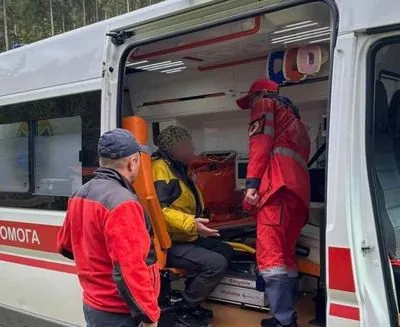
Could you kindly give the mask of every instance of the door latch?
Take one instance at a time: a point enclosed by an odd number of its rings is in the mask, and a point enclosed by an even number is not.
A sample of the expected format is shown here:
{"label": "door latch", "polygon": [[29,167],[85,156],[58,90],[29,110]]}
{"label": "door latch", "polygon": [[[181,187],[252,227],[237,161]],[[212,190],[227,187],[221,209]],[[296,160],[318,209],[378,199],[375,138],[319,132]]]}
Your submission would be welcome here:
{"label": "door latch", "polygon": [[373,248],[372,246],[368,245],[367,241],[365,240],[363,240],[361,244],[361,249],[363,253],[363,255],[365,255],[370,252]]}
{"label": "door latch", "polygon": [[119,46],[123,44],[124,44],[125,40],[135,35],[134,31],[120,31],[116,32],[110,32],[105,34],[110,37],[113,44]]}

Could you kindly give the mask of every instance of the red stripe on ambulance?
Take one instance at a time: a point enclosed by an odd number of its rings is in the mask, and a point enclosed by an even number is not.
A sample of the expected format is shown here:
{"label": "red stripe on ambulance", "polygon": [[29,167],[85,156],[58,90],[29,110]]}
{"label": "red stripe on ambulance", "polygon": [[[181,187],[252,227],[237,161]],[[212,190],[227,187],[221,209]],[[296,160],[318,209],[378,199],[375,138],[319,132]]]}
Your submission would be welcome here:
{"label": "red stripe on ambulance", "polygon": [[354,275],[352,265],[351,253],[349,248],[345,248],[329,247],[328,251],[329,269],[328,273],[329,277],[329,289],[355,293],[356,292],[355,285]]}
{"label": "red stripe on ambulance", "polygon": [[[56,243],[57,239],[57,234],[60,228],[59,226],[55,226],[39,224],[0,220],[0,245],[3,245],[36,250],[52,253],[57,253]],[[329,247],[328,251],[329,267],[329,288],[333,290],[355,293],[355,284],[350,248]],[[76,274],[76,267],[72,264],[67,264],[22,256],[0,253],[0,261],[60,272],[72,274]],[[360,311],[358,307],[351,306],[334,303],[330,303],[329,308],[329,314],[330,318],[342,318],[351,321],[360,321]]]}
{"label": "red stripe on ambulance", "polygon": [[60,227],[58,226],[44,225],[40,224],[26,223],[11,221],[0,220],[0,245],[43,251],[44,252],[57,253],[57,247],[56,243],[57,239],[57,234]]}
{"label": "red stripe on ambulance", "polygon": [[[330,291],[330,295],[329,312],[328,324],[333,326],[348,327],[359,326],[360,322],[360,309],[357,305],[356,288],[352,262],[352,257],[350,248],[338,247],[328,247],[328,261],[329,265],[328,272],[328,286]],[[344,300],[344,294],[348,304],[339,303],[335,303],[335,301]]]}
{"label": "red stripe on ambulance", "polygon": [[[59,226],[46,225],[40,224],[0,220],[0,245],[41,251],[51,253],[57,253],[57,234],[60,228]],[[72,264],[67,264],[22,256],[12,254],[0,253],[0,261],[49,270],[72,274],[76,274],[76,267]]]}
{"label": "red stripe on ambulance", "polygon": [[8,254],[0,253],[0,261],[6,262],[43,269],[60,272],[72,274],[76,274],[76,267],[73,265],[66,264],[37,259]]}
{"label": "red stripe on ambulance", "polygon": [[339,304],[332,303],[330,306],[329,311],[329,315],[332,316],[343,318],[351,320],[360,321],[360,312],[359,308]]}

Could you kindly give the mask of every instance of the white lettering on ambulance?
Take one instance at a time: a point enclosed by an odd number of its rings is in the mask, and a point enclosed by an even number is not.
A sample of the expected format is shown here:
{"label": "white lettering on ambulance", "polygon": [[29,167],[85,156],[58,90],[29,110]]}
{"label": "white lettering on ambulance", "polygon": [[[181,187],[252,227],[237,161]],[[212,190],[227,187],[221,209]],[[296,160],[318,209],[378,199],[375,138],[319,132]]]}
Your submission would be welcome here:
{"label": "white lettering on ambulance", "polygon": [[36,244],[40,245],[40,241],[37,233],[34,229],[32,235],[32,244],[36,243]]}
{"label": "white lettering on ambulance", "polygon": [[22,243],[25,243],[25,234],[23,229],[19,228],[17,230],[17,240]]}
{"label": "white lettering on ambulance", "polygon": [[37,231],[35,230],[20,228],[1,226],[0,227],[0,238],[3,240],[7,241],[11,241],[23,243],[27,243],[40,245],[40,240],[38,236]]}
{"label": "white lettering on ambulance", "polygon": [[7,239],[8,234],[7,231],[6,227],[2,226],[0,226],[0,236],[2,240],[3,238],[3,240]]}
{"label": "white lettering on ambulance", "polygon": [[8,227],[7,229],[7,233],[10,239],[12,240],[16,240],[17,236],[16,235],[16,229],[14,228]]}

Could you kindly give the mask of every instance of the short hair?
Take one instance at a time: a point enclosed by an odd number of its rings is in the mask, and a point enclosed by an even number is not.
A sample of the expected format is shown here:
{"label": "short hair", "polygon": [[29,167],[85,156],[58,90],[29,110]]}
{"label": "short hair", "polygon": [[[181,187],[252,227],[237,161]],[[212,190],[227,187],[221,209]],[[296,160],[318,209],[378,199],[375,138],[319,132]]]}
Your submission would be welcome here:
{"label": "short hair", "polygon": [[131,158],[135,156],[139,156],[139,153],[135,153],[132,155],[127,157],[116,159],[106,158],[100,157],[99,159],[99,163],[100,167],[115,169],[119,169],[123,168],[126,162]]}

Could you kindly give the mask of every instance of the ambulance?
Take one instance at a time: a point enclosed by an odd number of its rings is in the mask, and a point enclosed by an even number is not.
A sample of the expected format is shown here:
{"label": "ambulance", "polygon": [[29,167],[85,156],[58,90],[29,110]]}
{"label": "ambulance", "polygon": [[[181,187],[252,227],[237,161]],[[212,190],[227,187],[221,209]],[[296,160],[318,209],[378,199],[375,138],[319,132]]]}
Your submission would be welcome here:
{"label": "ambulance", "polygon": [[[312,153],[309,164],[311,188],[310,218],[302,233],[297,250],[302,292],[299,296],[299,326],[355,327],[399,326],[395,277],[392,264],[400,243],[400,2],[396,0],[319,0],[169,0],[0,54],[0,327],[35,326],[85,326],[80,287],[73,262],[59,255],[56,248],[56,236],[64,218],[68,197],[91,177],[98,164],[96,144],[101,133],[117,127],[129,129],[139,140],[155,150],[154,139],[168,125],[184,126],[191,131],[199,157],[231,170],[225,182],[218,185],[221,194],[242,194],[248,158],[248,112],[239,110],[235,101],[245,94],[253,81],[265,77],[281,84],[281,93],[296,104],[312,140]],[[210,198],[211,224],[249,260],[238,260],[211,296],[209,305],[215,312],[213,327],[258,326],[268,311],[268,302],[257,288],[254,255],[255,219],[242,211],[240,205],[228,208],[225,213],[215,212],[220,206]],[[142,153],[144,165],[136,186],[140,199],[152,218],[163,277],[170,282],[167,297],[179,291],[187,274],[165,267],[165,254],[171,242],[157,207],[149,172],[150,156]]]}

